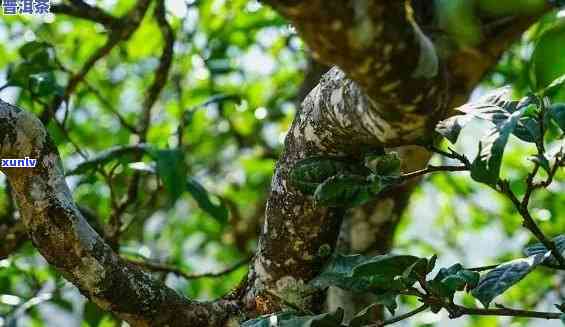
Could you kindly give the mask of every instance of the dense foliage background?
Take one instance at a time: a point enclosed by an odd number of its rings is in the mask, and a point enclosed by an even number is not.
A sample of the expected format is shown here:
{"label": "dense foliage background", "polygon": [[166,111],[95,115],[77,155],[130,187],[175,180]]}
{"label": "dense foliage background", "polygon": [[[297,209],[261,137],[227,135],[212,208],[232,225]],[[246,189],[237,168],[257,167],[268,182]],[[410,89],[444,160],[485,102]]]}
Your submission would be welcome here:
{"label": "dense foliage background", "polygon": [[[132,35],[108,48],[108,26],[60,14],[42,17],[2,16],[0,23],[0,97],[45,118],[69,172],[78,167],[68,179],[77,202],[99,225],[112,225],[111,217],[122,216],[120,252],[131,260],[145,259],[177,267],[182,273],[156,273],[171,286],[191,298],[214,299],[234,289],[246,274],[246,261],[254,251],[274,166],[300,97],[300,87],[309,63],[308,53],[293,29],[270,8],[248,0],[165,1],[166,17],[174,34],[174,41],[167,39],[153,5]],[[466,266],[480,266],[518,258],[524,246],[534,240],[521,226],[521,218],[506,199],[483,185],[472,183],[467,173],[438,174],[425,179],[414,196],[396,236],[395,251],[425,256],[439,255],[438,267],[460,262]],[[50,268],[28,241],[15,253],[0,262],[0,326],[112,326],[119,323],[83,299],[76,289]],[[496,69],[476,91],[477,97],[492,88],[511,84],[517,97],[525,95],[532,80],[532,49],[540,34],[559,20],[559,13],[552,13],[536,25],[504,56]],[[551,311],[553,303],[564,302],[563,277],[540,268],[498,300],[512,306]],[[532,199],[532,211],[543,229],[553,236],[565,229],[565,186],[562,171],[549,191]],[[428,313],[403,324],[407,326],[556,326],[561,323],[507,318],[465,318],[452,322],[445,316]],[[504,174],[517,183],[524,180],[530,166],[524,155],[532,146],[513,138],[504,158]],[[139,143],[140,116],[149,106],[153,116],[144,141],[151,149],[147,151],[133,150],[106,158],[98,156],[109,149]],[[167,43],[175,49],[169,76],[153,106],[150,97]],[[95,58],[95,62],[70,96],[70,101],[53,114],[52,105],[65,91],[69,80]],[[4,180],[0,176],[0,224],[18,218]],[[125,0],[91,1],[115,16],[127,15],[137,1]],[[476,151],[472,134],[456,144],[459,151]],[[554,69],[565,71],[565,50],[556,46],[552,53],[562,61]],[[139,179],[140,191],[130,200],[128,188],[133,179]],[[230,272],[216,276],[197,275],[226,270]],[[178,183],[178,176],[186,172],[191,179]],[[418,303],[402,303],[401,311],[414,307]],[[94,158],[100,159],[91,165],[79,165]],[[558,44],[563,38],[547,42]],[[470,296],[461,302],[474,301]],[[480,131],[480,125],[470,127]]]}

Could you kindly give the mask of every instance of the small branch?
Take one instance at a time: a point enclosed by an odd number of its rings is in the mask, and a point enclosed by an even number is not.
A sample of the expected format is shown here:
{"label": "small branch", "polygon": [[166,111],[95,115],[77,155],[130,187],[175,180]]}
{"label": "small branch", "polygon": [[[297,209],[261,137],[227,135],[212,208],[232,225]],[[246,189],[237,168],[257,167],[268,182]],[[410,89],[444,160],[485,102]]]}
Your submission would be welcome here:
{"label": "small branch", "polygon": [[500,192],[508,197],[514,205],[517,210],[521,215],[523,219],[523,226],[529,230],[546,248],[552,252],[552,254],[556,259],[561,267],[565,267],[565,259],[557,248],[555,242],[546,236],[537,224],[527,208],[527,202],[521,202],[514,193],[511,189],[507,181],[500,181],[498,184],[500,188]]}
{"label": "small branch", "polygon": [[248,264],[251,258],[249,257],[221,271],[215,272],[204,273],[200,274],[188,273],[177,267],[165,264],[157,263],[144,260],[126,259],[125,260],[142,268],[154,272],[158,272],[171,273],[178,276],[188,280],[206,278],[215,278],[222,277],[235,271],[244,266]]}
{"label": "small branch", "polygon": [[493,265],[479,267],[467,268],[465,269],[468,270],[478,272],[486,271],[491,270],[496,268],[501,265],[500,264],[497,264]]}
{"label": "small branch", "polygon": [[434,153],[439,154],[445,157],[461,162],[467,169],[468,170],[470,170],[471,166],[471,164],[468,158],[464,155],[458,153],[454,150],[450,148],[449,147],[449,152],[440,149],[432,145],[430,145],[429,147],[428,145],[428,150]]}
{"label": "small branch", "polygon": [[414,316],[428,309],[430,305],[426,304],[422,305],[416,309],[407,313],[403,314],[385,321],[381,323],[377,323],[367,326],[370,327],[379,327],[393,324],[409,318]]}
{"label": "small branch", "polygon": [[165,44],[159,61],[159,65],[155,73],[154,81],[147,92],[143,104],[143,109],[139,132],[141,142],[145,142],[146,134],[147,134],[151,119],[151,111],[158,98],[165,86],[168,80],[169,73],[172,63],[174,52],[175,35],[173,30],[166,18],[165,7],[164,1],[158,1],[155,11],[155,17],[160,29]]}
{"label": "small branch", "polygon": [[[473,308],[469,308],[457,305],[453,305],[451,309],[455,310],[450,314],[450,318],[457,318],[464,315],[487,316],[500,316],[523,317],[530,318],[553,319],[560,319],[562,313],[544,312],[523,310],[506,308],[489,309]],[[451,316],[452,313],[455,316]]]}
{"label": "small branch", "polygon": [[90,159],[84,161],[77,165],[74,169],[70,170],[66,173],[66,176],[70,176],[79,174],[85,169],[89,167],[95,168],[104,163],[108,162],[108,161],[121,156],[129,154],[142,154],[147,152],[151,147],[147,144],[136,144],[134,145],[118,146],[109,149]]}
{"label": "small branch", "polygon": [[429,165],[429,166],[423,169],[408,173],[402,175],[401,178],[403,179],[407,179],[417,177],[431,173],[436,172],[450,172],[463,171],[467,171],[470,169],[466,166],[439,166]]}
{"label": "small branch", "polygon": [[111,29],[120,23],[119,19],[111,15],[98,7],[92,6],[86,3],[81,0],[75,0],[70,4],[61,4],[53,5],[51,9],[53,13],[66,15],[83,19],[87,20],[104,25],[107,29]]}

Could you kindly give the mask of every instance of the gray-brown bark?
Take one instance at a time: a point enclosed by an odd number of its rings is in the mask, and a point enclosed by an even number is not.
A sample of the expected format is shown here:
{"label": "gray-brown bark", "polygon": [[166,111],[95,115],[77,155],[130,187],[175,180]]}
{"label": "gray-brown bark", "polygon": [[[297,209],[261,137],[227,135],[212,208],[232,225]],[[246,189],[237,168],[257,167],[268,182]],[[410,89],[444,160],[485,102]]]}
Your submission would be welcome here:
{"label": "gray-brown bark", "polygon": [[0,101],[0,158],[36,158],[38,162],[36,168],[1,168],[0,171],[6,175],[21,212],[22,219],[34,244],[49,263],[59,270],[64,277],[78,287],[82,293],[101,308],[112,312],[134,326],[159,326],[163,325],[176,326],[221,326],[227,318],[237,313],[237,305],[229,300],[212,303],[199,303],[190,301],[151,277],[136,266],[123,261],[104,241],[85,220],[73,201],[72,196],[65,182],[63,171],[58,152],[40,121],[29,113]]}
{"label": "gray-brown bark", "polygon": [[[335,68],[326,74],[320,83],[306,98],[286,138],[285,151],[277,164],[266,214],[266,219],[258,250],[248,278],[245,302],[247,309],[261,313],[267,313],[281,309],[280,297],[306,307],[319,304],[320,298],[303,296],[312,293],[305,284],[318,273],[325,260],[318,255],[321,246],[334,248],[344,210],[315,207],[312,199],[292,187],[289,178],[289,171],[297,160],[316,155],[343,155],[359,158],[372,147],[418,144],[431,141],[431,134],[436,121],[444,117],[451,105],[461,103],[476,84],[512,41],[516,39],[533,18],[528,16],[511,21],[472,51],[453,51],[441,59],[439,72],[433,79],[413,78],[419,45],[414,29],[406,19],[404,1],[383,1],[373,2],[362,0],[352,2],[328,1],[273,1],[269,3],[290,19],[316,55],[317,59],[340,66],[343,70]],[[425,14],[416,12],[417,17],[427,18]],[[430,9],[423,5],[417,8]]]}

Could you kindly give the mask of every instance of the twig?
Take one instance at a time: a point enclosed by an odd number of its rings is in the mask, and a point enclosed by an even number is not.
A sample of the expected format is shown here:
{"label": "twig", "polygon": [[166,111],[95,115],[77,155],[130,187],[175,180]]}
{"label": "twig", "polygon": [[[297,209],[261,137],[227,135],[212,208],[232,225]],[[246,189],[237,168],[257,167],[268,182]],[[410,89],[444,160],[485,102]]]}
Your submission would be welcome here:
{"label": "twig", "polygon": [[501,264],[494,264],[496,265],[482,266],[480,267],[466,268],[466,270],[474,271],[476,272],[480,272],[490,270],[497,268]]}
{"label": "twig", "polygon": [[456,152],[456,151],[450,148],[449,147],[449,152],[440,149],[432,145],[430,145],[429,147],[428,145],[428,150],[434,153],[439,154],[448,158],[460,161],[463,165],[464,165],[469,169],[471,168],[471,164],[468,158],[465,156]]}
{"label": "twig", "polygon": [[174,49],[175,35],[173,30],[166,18],[165,7],[164,1],[158,1],[155,11],[155,16],[165,43],[159,62],[159,65],[155,73],[154,80],[148,91],[143,103],[143,110],[139,133],[141,142],[145,142],[147,131],[149,127],[151,119],[151,111],[167,82],[174,54]]}
{"label": "twig", "polygon": [[127,261],[140,267],[150,271],[157,272],[171,273],[178,276],[182,277],[188,280],[206,278],[217,278],[231,273],[248,264],[251,258],[249,257],[221,271],[215,272],[204,273],[200,274],[188,273],[177,267],[165,264],[160,263],[152,262],[146,260],[124,259]]}
{"label": "twig", "polygon": [[58,14],[62,14],[87,20],[98,23],[104,25],[107,29],[112,29],[121,22],[119,19],[106,12],[98,7],[92,6],[86,3],[81,0],[73,0],[71,5],[62,3],[62,4],[53,5],[51,9],[53,13]]}
{"label": "twig", "polygon": [[561,267],[565,267],[565,259],[559,251],[556,246],[555,242],[547,237],[539,227],[529,212],[527,208],[527,202],[521,202],[514,193],[511,189],[507,181],[500,181],[498,184],[500,188],[500,192],[506,195],[511,201],[514,205],[517,210],[521,215],[523,219],[523,226],[532,232],[532,233],[546,248],[552,252],[552,254],[556,259]]}
{"label": "twig", "polygon": [[426,304],[421,305],[421,306],[414,310],[409,312],[395,317],[384,321],[385,322],[377,323],[367,326],[370,327],[379,327],[393,324],[409,318],[418,314],[428,309],[430,305]]}
{"label": "twig", "polygon": [[562,313],[546,312],[532,311],[515,309],[505,308],[490,309],[472,308],[465,307],[457,305],[452,305],[452,308],[449,308],[454,312],[450,312],[450,318],[457,318],[464,315],[487,316],[502,316],[523,317],[530,318],[553,319],[560,319]]}
{"label": "twig", "polygon": [[402,180],[403,179],[407,179],[417,177],[431,173],[436,172],[444,172],[467,171],[470,169],[466,166],[439,166],[429,165],[429,166],[423,169],[408,173],[401,175]]}
{"label": "twig", "polygon": [[66,176],[70,176],[74,175],[79,174],[84,170],[90,167],[96,167],[112,159],[128,154],[142,154],[147,152],[151,147],[147,144],[136,144],[134,145],[118,146],[109,149],[90,159],[84,161],[77,165],[74,169],[70,170],[66,173]]}

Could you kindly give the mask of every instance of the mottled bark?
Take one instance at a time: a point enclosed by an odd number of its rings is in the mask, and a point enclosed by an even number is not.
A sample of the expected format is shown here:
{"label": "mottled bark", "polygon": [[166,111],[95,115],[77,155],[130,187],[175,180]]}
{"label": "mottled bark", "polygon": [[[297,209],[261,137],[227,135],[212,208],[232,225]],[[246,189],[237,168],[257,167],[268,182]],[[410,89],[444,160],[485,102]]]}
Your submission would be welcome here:
{"label": "mottled bark", "polygon": [[[266,212],[266,219],[258,250],[248,278],[245,300],[248,310],[261,314],[276,311],[282,307],[281,298],[296,304],[317,308],[321,300],[318,296],[304,296],[312,293],[306,285],[320,270],[327,258],[321,257],[319,249],[328,246],[334,250],[344,210],[315,207],[311,197],[306,196],[293,187],[289,179],[289,171],[297,160],[316,155],[343,155],[359,159],[369,149],[382,146],[386,147],[430,143],[434,124],[447,114],[450,107],[464,100],[479,80],[495,63],[506,47],[517,38],[534,18],[530,17],[512,19],[492,33],[476,49],[454,50],[442,55],[437,75],[428,79],[414,77],[420,47],[414,27],[408,22],[403,1],[323,1],[273,0],[268,2],[291,20],[310,47],[318,60],[338,65],[341,69],[334,68],[323,77],[321,82],[306,98],[286,138],[285,150],[277,165]],[[431,4],[415,6],[417,19],[424,23],[430,23]],[[375,235],[383,238],[383,244],[389,243],[390,235]]]}
{"label": "mottled bark", "polygon": [[0,101],[0,158],[33,158],[38,160],[36,168],[1,168],[0,171],[7,176],[25,225],[33,243],[49,263],[55,267],[68,280],[78,287],[83,294],[103,309],[112,312],[133,326],[223,326],[227,318],[237,313],[237,306],[235,302],[225,300],[212,303],[199,303],[190,301],[151,277],[137,267],[122,260],[87,223],[73,201],[72,196],[65,182],[62,166],[56,148],[39,120],[27,112]]}

